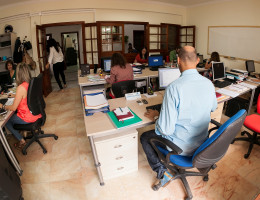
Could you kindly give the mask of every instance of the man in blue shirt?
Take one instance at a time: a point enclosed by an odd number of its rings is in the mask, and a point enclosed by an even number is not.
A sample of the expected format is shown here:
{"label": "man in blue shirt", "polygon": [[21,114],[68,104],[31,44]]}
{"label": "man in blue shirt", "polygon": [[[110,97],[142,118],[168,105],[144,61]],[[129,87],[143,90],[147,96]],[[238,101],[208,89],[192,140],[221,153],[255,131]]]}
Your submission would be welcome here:
{"label": "man in blue shirt", "polygon": [[143,133],[140,139],[149,163],[151,167],[157,174],[157,179],[163,179],[170,175],[165,166],[160,161],[156,153],[153,149],[149,141],[151,137],[158,135],[163,137],[169,140],[183,150],[182,155],[191,156],[197,148],[206,140],[208,133],[208,126],[211,119],[209,114],[217,108],[217,101],[214,87],[210,80],[202,76],[197,72],[196,67],[199,62],[199,59],[194,48],[190,46],[186,46],[180,49],[177,60],[181,72],[181,76],[170,84],[166,89],[160,113],[154,110],[148,110],[145,114],[145,116],[156,121],[155,130],[150,131]]}

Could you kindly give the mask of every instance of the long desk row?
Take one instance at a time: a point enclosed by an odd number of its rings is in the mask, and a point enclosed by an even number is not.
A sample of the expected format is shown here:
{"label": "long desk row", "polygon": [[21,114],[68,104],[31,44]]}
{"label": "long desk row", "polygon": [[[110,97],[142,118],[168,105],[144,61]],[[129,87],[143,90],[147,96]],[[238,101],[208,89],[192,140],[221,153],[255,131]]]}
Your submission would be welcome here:
{"label": "long desk row", "polygon": [[[123,107],[127,106],[131,109],[142,119],[141,123],[122,129],[116,129],[112,122],[110,120],[107,114],[101,113],[96,113],[92,116],[86,116],[83,108],[86,133],[89,139],[95,164],[98,174],[100,185],[104,185],[104,180],[123,175],[130,172],[138,170],[138,155],[137,151],[138,145],[138,135],[136,129],[152,124],[151,120],[144,116],[146,110],[146,106],[162,103],[164,91],[158,91],[156,97],[146,98],[143,94],[141,99],[147,99],[148,104],[140,106],[135,100],[131,101],[128,101],[124,98],[120,98],[109,100],[108,101],[111,110],[112,110],[118,107]],[[231,96],[224,96],[218,100],[218,107],[216,111],[211,114],[211,118],[219,122],[221,119],[224,102],[232,98]],[[150,78],[158,76],[158,72],[156,72],[145,69],[142,74],[135,76],[135,80],[142,79],[149,81]],[[86,81],[86,77],[79,77],[79,84],[83,93],[83,86],[98,85],[94,83]],[[250,112],[253,100],[255,89],[248,88],[241,93],[241,95],[247,92],[252,91],[248,113]],[[250,82],[245,82],[256,86],[259,85]],[[104,82],[97,84],[105,84],[105,80]]]}

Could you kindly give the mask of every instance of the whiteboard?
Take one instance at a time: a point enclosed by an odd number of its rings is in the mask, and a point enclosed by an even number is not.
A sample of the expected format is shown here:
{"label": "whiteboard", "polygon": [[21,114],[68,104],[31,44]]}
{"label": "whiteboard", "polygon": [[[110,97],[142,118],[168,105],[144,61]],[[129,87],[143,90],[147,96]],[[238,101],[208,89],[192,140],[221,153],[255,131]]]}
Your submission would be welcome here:
{"label": "whiteboard", "polygon": [[234,27],[214,26],[208,26],[208,54],[210,54],[214,51],[216,51],[222,56],[230,57],[234,59],[251,60],[255,60],[255,62],[260,62],[260,26],[251,27],[247,26]]}

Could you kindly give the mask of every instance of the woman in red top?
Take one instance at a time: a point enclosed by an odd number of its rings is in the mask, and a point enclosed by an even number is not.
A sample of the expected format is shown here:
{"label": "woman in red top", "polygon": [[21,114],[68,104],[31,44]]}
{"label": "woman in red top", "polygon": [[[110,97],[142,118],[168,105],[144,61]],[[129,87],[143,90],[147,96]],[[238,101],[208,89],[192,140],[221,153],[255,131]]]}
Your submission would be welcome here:
{"label": "woman in red top", "polygon": [[0,104],[0,108],[2,108],[6,110],[17,111],[8,121],[6,124],[6,126],[11,133],[20,141],[14,145],[16,148],[21,149],[25,146],[26,143],[22,136],[20,135],[19,131],[13,128],[14,124],[26,124],[34,122],[38,119],[42,117],[42,115],[41,114],[34,116],[30,111],[27,104],[27,93],[29,84],[31,77],[30,72],[28,67],[25,63],[21,63],[17,66],[16,73],[16,82],[17,86],[16,95],[9,95],[9,97],[14,97],[14,101],[12,105],[6,106],[2,104]]}
{"label": "woman in red top", "polygon": [[138,55],[137,53],[136,59],[135,57],[134,63],[143,63],[141,64],[145,63],[148,63],[147,49],[145,46]]}

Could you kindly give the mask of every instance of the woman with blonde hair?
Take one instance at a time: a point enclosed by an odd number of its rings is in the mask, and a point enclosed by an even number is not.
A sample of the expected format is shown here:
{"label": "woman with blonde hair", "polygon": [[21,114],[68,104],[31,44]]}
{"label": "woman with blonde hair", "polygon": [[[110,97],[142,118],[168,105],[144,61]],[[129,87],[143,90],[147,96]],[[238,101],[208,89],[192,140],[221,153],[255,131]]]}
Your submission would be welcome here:
{"label": "woman with blonde hair", "polygon": [[34,116],[30,111],[28,107],[27,100],[27,94],[29,85],[31,78],[30,72],[28,67],[26,63],[21,63],[17,66],[16,73],[16,81],[17,87],[16,94],[14,95],[9,95],[9,97],[14,97],[14,100],[12,105],[10,105],[6,106],[0,103],[0,108],[2,108],[6,110],[17,111],[8,121],[6,124],[6,126],[11,133],[19,140],[19,142],[15,144],[15,147],[20,150],[24,147],[26,143],[24,139],[20,134],[18,130],[14,129],[14,124],[26,124],[35,122],[38,119],[42,117],[41,114]]}

